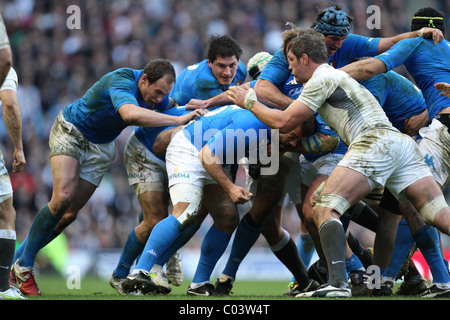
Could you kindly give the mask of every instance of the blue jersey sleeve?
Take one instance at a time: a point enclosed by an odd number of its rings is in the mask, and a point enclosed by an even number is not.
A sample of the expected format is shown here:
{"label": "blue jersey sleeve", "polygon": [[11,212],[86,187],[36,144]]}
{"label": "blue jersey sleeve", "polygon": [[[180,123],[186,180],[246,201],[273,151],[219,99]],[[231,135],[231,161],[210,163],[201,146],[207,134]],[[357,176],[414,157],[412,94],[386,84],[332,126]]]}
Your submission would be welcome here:
{"label": "blue jersey sleeve", "polygon": [[434,118],[434,116],[442,110],[450,105],[450,98],[439,95],[439,92],[434,88],[434,84],[440,82],[450,82],[450,42],[444,39],[439,44],[434,44],[433,40],[416,37],[417,38],[406,39],[399,42],[386,52],[375,57],[383,62],[386,66],[388,70],[390,70],[404,64],[407,70],[421,90],[426,102],[430,119]]}
{"label": "blue jersey sleeve", "polygon": [[272,58],[267,64],[262,71],[258,79],[265,80],[269,81],[277,87],[280,88],[287,82],[291,73],[289,70],[287,61],[286,60],[283,51],[280,49],[275,52]]}
{"label": "blue jersey sleeve", "polygon": [[114,107],[117,111],[122,105],[126,104],[130,104],[139,105],[139,104],[136,98],[137,89],[137,85],[132,72],[125,72],[125,69],[124,72],[119,72],[113,73],[106,79],[104,87],[108,89],[111,100]]}
{"label": "blue jersey sleeve", "polygon": [[420,38],[415,38],[411,39],[406,39],[399,42],[387,51],[376,56],[375,57],[383,62],[387,66],[388,71],[393,69],[405,63],[409,59],[414,56],[416,50],[421,44]]}
{"label": "blue jersey sleeve", "polygon": [[352,62],[355,58],[370,57],[377,55],[378,51],[378,45],[381,38],[372,38],[353,34],[349,34],[347,38],[343,42],[342,46],[336,52],[333,56],[329,58],[329,64],[334,66],[336,68],[340,68]]}

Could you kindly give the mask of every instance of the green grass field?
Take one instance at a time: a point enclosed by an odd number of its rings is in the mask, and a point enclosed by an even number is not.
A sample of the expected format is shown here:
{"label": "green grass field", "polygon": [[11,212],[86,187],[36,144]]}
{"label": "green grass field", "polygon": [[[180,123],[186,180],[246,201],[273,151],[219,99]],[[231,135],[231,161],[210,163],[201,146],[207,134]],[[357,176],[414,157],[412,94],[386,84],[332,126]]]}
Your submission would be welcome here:
{"label": "green grass field", "polygon": [[[205,299],[206,298],[187,296],[186,293],[190,281],[185,280],[180,287],[172,286],[173,290],[169,295],[125,296],[119,295],[109,284],[108,280],[92,277],[88,277],[81,280],[79,289],[69,289],[64,278],[57,275],[37,275],[36,280],[42,292],[42,296],[38,297],[28,297],[34,300],[88,300],[90,299],[103,300],[190,300]],[[232,291],[234,293],[227,297],[208,297],[207,299],[252,299],[265,300],[290,299],[283,296],[283,292],[287,290],[287,282],[253,282],[244,281],[236,283]]]}
{"label": "green grass field", "polygon": [[[114,289],[110,287],[108,280],[92,277],[88,277],[81,280],[79,289],[69,289],[65,279],[57,274],[54,275],[37,275],[36,280],[43,294],[39,297],[29,297],[30,300],[277,300],[296,301],[301,299],[283,296],[283,292],[287,291],[287,282],[255,281],[237,281],[234,285],[231,295],[226,297],[195,297],[185,295],[190,281],[186,279],[180,287],[173,286],[172,292],[168,295],[126,296],[119,295]],[[390,297],[379,298],[369,297],[354,297],[346,300],[424,300],[419,298],[403,297],[394,296]]]}
{"label": "green grass field", "polygon": [[[126,316],[146,315],[170,320],[181,319],[240,319],[244,318],[271,319],[289,318],[299,315],[310,316],[315,315],[323,318],[341,316],[347,312],[356,312],[360,315],[376,315],[385,316],[401,310],[403,316],[417,316],[414,311],[429,305],[429,300],[417,298],[399,297],[375,298],[371,297],[342,299],[301,299],[282,296],[288,285],[284,282],[257,281],[242,281],[235,283],[232,294],[227,297],[194,297],[185,295],[190,282],[185,280],[181,287],[173,287],[173,291],[169,295],[161,296],[122,296],[117,294],[115,290],[111,288],[107,280],[89,277],[82,280],[80,289],[69,289],[65,280],[60,276],[37,275],[36,279],[43,294],[39,297],[30,297],[25,301],[11,301],[16,311],[20,309],[21,314],[27,313],[31,315],[52,313],[59,318],[62,315],[80,316],[92,318],[111,319]],[[448,299],[441,299],[432,301],[436,311],[445,309]]]}

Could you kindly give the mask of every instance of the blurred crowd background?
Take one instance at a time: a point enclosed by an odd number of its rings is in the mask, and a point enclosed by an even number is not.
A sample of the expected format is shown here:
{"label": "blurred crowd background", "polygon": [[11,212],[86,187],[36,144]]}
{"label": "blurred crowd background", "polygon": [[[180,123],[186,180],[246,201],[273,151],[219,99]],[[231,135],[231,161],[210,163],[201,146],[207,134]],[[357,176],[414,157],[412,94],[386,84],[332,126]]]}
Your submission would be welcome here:
{"label": "blurred crowd background", "polygon": [[[162,57],[172,60],[178,74],[184,68],[205,58],[209,35],[214,34],[229,34],[239,42],[243,50],[242,61],[246,64],[250,57],[260,51],[276,52],[281,43],[280,33],[285,29],[285,22],[292,22],[299,26],[310,27],[319,11],[336,3],[354,18],[352,32],[361,35],[379,37],[389,37],[409,30],[410,22],[414,12],[423,7],[432,6],[448,14],[450,10],[450,0],[431,1],[411,0],[344,0],[336,2],[317,0],[84,0],[77,1],[45,0],[1,0],[0,7],[12,46],[14,65],[19,77],[18,99],[21,106],[23,119],[23,134],[27,163],[25,171],[19,174],[11,174],[14,191],[14,202],[17,213],[16,229],[19,242],[24,239],[38,210],[50,200],[52,186],[51,173],[48,158],[48,133],[57,114],[65,105],[80,98],[91,85],[106,73],[120,67],[143,68],[150,59]],[[78,219],[64,232],[68,248],[99,250],[111,248],[122,248],[129,231],[136,222],[140,209],[135,195],[126,178],[122,152],[127,138],[133,128],[126,129],[116,142],[117,156],[110,171],[92,198],[79,214]],[[284,226],[297,240],[299,229],[299,220],[294,208],[287,204],[284,216]],[[0,148],[10,169],[12,150],[12,145],[3,124],[0,128]],[[366,12],[368,5],[378,5],[381,11],[381,29],[369,29],[366,23],[370,13]],[[72,12],[66,13],[69,5],[77,5],[81,11],[80,29],[68,29],[66,22]],[[201,231],[187,246],[198,246],[203,237]],[[362,239],[364,244],[370,245],[370,236]],[[257,245],[265,246],[265,241],[260,239]],[[450,29],[448,18],[446,30]]]}

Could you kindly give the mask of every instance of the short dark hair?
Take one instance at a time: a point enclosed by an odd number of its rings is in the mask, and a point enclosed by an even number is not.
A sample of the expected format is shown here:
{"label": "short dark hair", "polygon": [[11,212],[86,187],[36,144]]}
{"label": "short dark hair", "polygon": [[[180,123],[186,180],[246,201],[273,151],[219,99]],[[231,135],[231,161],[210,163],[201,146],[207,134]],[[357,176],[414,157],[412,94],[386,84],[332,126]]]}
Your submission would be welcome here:
{"label": "short dark hair", "polygon": [[328,63],[328,55],[326,46],[323,40],[323,35],[315,31],[311,30],[306,30],[308,31],[303,32],[297,37],[292,40],[288,47],[288,51],[290,51],[298,58],[300,58],[302,54],[306,54],[311,60],[317,63]]}
{"label": "short dark hair", "polygon": [[216,60],[218,56],[229,57],[236,56],[238,61],[243,52],[239,44],[231,37],[227,35],[220,36],[218,35],[212,35],[209,40],[209,46],[207,52],[207,57],[212,63]]}
{"label": "short dark hair", "polygon": [[154,59],[148,63],[144,69],[143,73],[146,74],[148,80],[150,84],[155,82],[167,75],[171,82],[175,82],[176,76],[175,70],[172,64],[169,60],[165,59]]}
{"label": "short dark hair", "polygon": [[426,7],[418,10],[414,15],[411,24],[411,31],[419,30],[424,27],[429,27],[436,28],[442,31],[443,35],[445,32],[444,13],[435,9],[431,7]]}

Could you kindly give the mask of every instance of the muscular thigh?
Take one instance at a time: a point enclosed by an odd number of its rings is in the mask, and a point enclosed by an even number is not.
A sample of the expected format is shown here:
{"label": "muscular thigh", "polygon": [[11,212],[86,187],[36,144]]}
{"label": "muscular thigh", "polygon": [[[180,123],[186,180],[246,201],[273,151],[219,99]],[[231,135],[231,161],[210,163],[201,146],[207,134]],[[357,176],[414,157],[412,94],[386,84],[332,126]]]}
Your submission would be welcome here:
{"label": "muscular thigh", "polygon": [[351,205],[353,205],[360,200],[367,194],[370,192],[371,188],[365,176],[358,172],[354,170],[344,167],[338,165],[329,176],[326,180],[321,195],[328,194],[338,195],[341,197],[345,198],[347,202]]}

